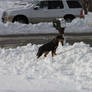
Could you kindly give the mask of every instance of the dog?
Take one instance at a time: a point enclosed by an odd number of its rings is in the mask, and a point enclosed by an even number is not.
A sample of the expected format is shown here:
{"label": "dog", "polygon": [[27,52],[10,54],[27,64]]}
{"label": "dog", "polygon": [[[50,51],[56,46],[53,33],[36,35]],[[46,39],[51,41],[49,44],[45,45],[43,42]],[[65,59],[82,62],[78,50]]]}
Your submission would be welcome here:
{"label": "dog", "polygon": [[38,58],[43,55],[41,54],[44,54],[45,58],[47,56],[50,51],[51,51],[52,57],[55,55],[56,55],[56,50],[58,46],[59,42],[61,42],[63,46],[63,43],[64,39],[62,35],[59,35],[57,36],[49,42],[39,47],[37,54],[37,58]]}

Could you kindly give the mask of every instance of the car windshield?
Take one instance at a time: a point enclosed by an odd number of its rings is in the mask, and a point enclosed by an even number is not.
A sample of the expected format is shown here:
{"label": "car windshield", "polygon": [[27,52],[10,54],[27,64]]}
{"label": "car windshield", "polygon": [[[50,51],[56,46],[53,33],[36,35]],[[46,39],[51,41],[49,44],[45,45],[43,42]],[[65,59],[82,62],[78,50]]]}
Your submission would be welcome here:
{"label": "car windshield", "polygon": [[32,0],[32,4],[39,5],[39,4],[41,0]]}
{"label": "car windshield", "polygon": [[45,0],[35,0],[31,3],[34,4],[36,6],[37,6],[41,8],[43,8],[48,6],[48,2]]}

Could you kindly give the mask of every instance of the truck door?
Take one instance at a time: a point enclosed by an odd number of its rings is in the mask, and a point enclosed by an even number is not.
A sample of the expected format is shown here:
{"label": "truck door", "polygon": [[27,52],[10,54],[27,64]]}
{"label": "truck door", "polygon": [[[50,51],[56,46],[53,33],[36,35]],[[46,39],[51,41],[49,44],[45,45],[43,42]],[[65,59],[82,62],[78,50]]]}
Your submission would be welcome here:
{"label": "truck door", "polygon": [[47,18],[48,16],[48,1],[39,1],[39,3],[35,5],[31,11],[31,18]]}
{"label": "truck door", "polygon": [[56,1],[52,0],[54,1],[48,1],[48,11],[49,17],[55,18],[56,16],[56,18],[59,17],[63,17],[64,13],[64,6],[62,0],[54,0]]}

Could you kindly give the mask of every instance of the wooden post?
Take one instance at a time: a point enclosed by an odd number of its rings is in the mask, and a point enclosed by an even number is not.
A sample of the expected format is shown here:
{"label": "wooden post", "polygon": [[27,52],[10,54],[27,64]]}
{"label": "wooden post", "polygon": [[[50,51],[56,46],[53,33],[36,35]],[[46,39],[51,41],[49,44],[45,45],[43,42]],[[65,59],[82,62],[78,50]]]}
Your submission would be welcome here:
{"label": "wooden post", "polygon": [[88,11],[92,12],[92,0],[88,0]]}
{"label": "wooden post", "polygon": [[84,12],[87,16],[88,10],[87,12],[88,5],[87,4],[87,0],[81,0],[82,2],[82,7],[84,10]]}

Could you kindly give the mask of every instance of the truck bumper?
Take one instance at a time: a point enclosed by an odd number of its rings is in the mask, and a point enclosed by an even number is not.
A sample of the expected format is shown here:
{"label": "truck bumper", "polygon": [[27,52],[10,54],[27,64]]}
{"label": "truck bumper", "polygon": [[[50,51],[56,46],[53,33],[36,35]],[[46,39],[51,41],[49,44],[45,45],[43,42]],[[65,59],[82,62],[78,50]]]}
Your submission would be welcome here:
{"label": "truck bumper", "polygon": [[11,22],[12,22],[14,17],[10,16],[6,17],[2,17],[2,21],[3,23],[7,23],[8,21]]}

